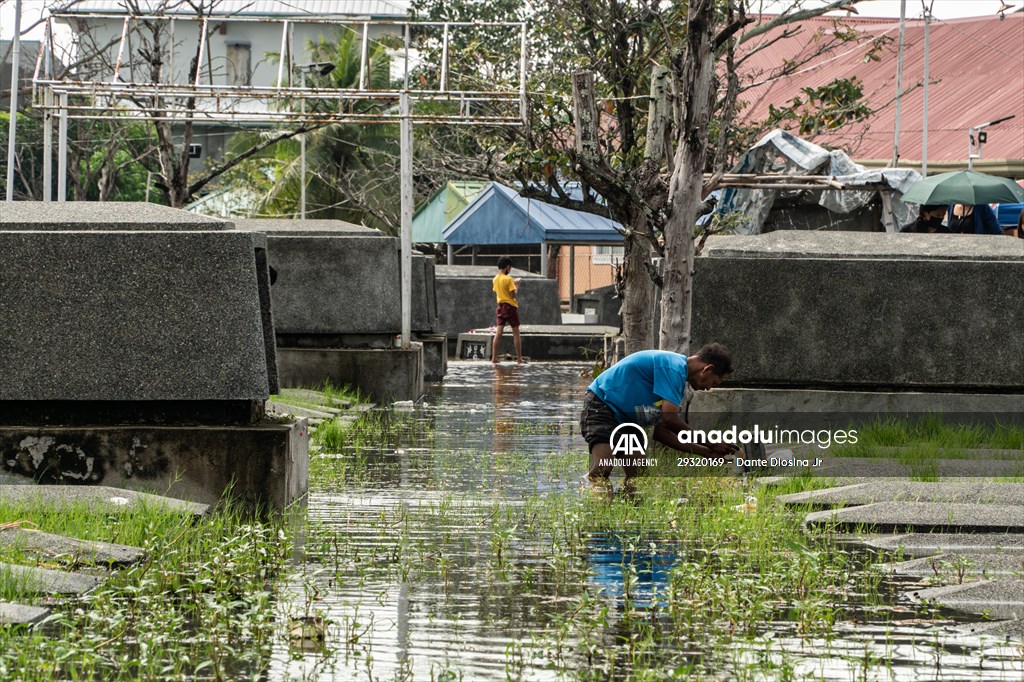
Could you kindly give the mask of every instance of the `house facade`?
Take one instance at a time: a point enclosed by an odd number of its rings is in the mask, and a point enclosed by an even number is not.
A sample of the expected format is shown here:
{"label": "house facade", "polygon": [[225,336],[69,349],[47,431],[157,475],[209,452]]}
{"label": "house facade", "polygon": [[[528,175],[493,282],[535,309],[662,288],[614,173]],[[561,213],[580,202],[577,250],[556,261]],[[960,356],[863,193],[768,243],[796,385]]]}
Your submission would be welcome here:
{"label": "house facade", "polygon": [[[364,22],[379,22],[367,25],[367,35],[371,42],[398,28],[383,26],[379,23],[409,19],[408,0],[305,0],[301,3],[278,0],[204,0],[203,6],[208,12],[206,37],[201,55],[200,84],[250,87],[301,86],[302,74],[298,66],[315,61],[307,46],[321,40],[333,41],[349,30],[362,37]],[[72,31],[80,54],[87,50],[98,52],[94,72],[80,76],[108,82],[116,78],[127,83],[147,83],[151,77],[137,52],[159,42],[163,55],[163,83],[188,84],[193,61],[199,51],[203,22],[187,3],[158,0],[137,0],[141,11],[164,18],[150,23],[160,26],[160,40],[153,40],[151,28],[138,21],[130,21],[126,39],[121,41],[127,15],[123,0],[83,0],[55,12]],[[228,139],[239,127],[196,123],[191,152],[193,166],[200,169],[209,157],[222,158]],[[278,65],[281,52],[290,56],[291,69]],[[237,102],[238,107],[259,108],[259,104],[249,100]]]}

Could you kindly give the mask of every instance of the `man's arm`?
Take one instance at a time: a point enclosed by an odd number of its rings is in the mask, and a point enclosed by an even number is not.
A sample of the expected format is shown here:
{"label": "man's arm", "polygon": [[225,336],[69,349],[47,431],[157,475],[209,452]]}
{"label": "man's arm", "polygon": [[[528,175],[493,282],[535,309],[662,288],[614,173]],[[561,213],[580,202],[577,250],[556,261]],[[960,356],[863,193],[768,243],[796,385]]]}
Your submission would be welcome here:
{"label": "man's arm", "polygon": [[661,407],[661,417],[653,432],[653,436],[655,440],[675,450],[700,455],[724,455],[731,454],[737,450],[737,446],[726,444],[717,444],[705,445],[680,443],[678,436],[680,431],[693,429],[684,421],[679,406],[663,399]]}

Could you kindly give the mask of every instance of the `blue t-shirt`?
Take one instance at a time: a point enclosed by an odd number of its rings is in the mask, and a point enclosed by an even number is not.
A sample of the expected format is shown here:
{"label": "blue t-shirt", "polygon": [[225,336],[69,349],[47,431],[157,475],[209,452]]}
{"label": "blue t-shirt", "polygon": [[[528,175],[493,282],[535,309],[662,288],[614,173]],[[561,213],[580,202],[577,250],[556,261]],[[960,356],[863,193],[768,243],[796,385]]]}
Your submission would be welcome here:
{"label": "blue t-shirt", "polygon": [[588,387],[600,400],[609,406],[621,422],[633,422],[644,426],[656,423],[660,414],[660,401],[665,400],[681,406],[687,378],[687,356],[668,351],[650,350],[629,355],[598,376]]}

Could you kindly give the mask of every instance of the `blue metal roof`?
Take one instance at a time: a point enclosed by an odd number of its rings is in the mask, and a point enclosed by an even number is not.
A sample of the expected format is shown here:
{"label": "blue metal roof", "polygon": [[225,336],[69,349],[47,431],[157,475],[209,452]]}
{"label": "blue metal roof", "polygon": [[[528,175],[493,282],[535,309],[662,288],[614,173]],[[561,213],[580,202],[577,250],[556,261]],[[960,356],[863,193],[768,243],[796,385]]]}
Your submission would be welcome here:
{"label": "blue metal roof", "polygon": [[592,244],[621,243],[623,239],[620,224],[607,218],[558,206],[538,200],[521,197],[515,190],[492,181],[443,231],[445,242],[455,245],[509,245],[550,243],[557,244]]}

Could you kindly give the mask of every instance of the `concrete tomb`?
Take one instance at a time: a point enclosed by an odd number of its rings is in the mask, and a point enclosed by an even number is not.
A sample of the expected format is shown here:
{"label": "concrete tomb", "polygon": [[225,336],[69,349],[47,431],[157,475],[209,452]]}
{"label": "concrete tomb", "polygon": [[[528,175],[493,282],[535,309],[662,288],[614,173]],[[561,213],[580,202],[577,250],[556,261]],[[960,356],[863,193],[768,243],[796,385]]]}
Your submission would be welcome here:
{"label": "concrete tomb", "polygon": [[[492,289],[492,281],[497,272],[496,266],[437,265],[436,270],[436,281],[439,328],[447,334],[449,355],[455,355],[457,338],[460,334],[476,329],[486,329],[495,323],[495,295]],[[513,268],[511,276],[523,280],[517,295],[520,305],[523,325],[559,325],[562,321],[557,281]],[[508,349],[511,349],[511,335],[509,334]]]}
{"label": "concrete tomb", "polygon": [[995,236],[779,231],[761,235],[712,237],[695,263],[692,349],[712,340],[724,343],[733,351],[736,368],[723,389],[696,398],[692,407],[721,413],[822,412],[886,415],[935,411],[1020,419],[1024,402],[1024,355],[1019,348],[1024,299],[1012,284],[1024,281],[1024,241]]}
{"label": "concrete tomb", "polygon": [[[416,340],[408,350],[399,348],[396,339],[401,331],[400,253],[398,240],[374,229],[335,220],[271,220],[238,220],[237,229],[266,235],[269,262],[278,276],[271,290],[282,387],[315,387],[327,380],[336,385],[353,385],[380,402],[418,399],[424,388],[424,343]],[[418,254],[413,260],[413,330],[430,339],[436,333],[437,323],[432,261]],[[431,368],[431,376],[443,376],[443,367]]]}
{"label": "concrete tomb", "polygon": [[207,503],[215,502],[234,481],[234,495],[258,504],[281,508],[306,494],[306,424],[263,420],[264,402],[279,385],[264,237],[231,230],[227,223],[160,206],[123,203],[22,203],[5,205],[0,220],[0,352],[0,478],[27,482],[89,484],[150,490]]}

